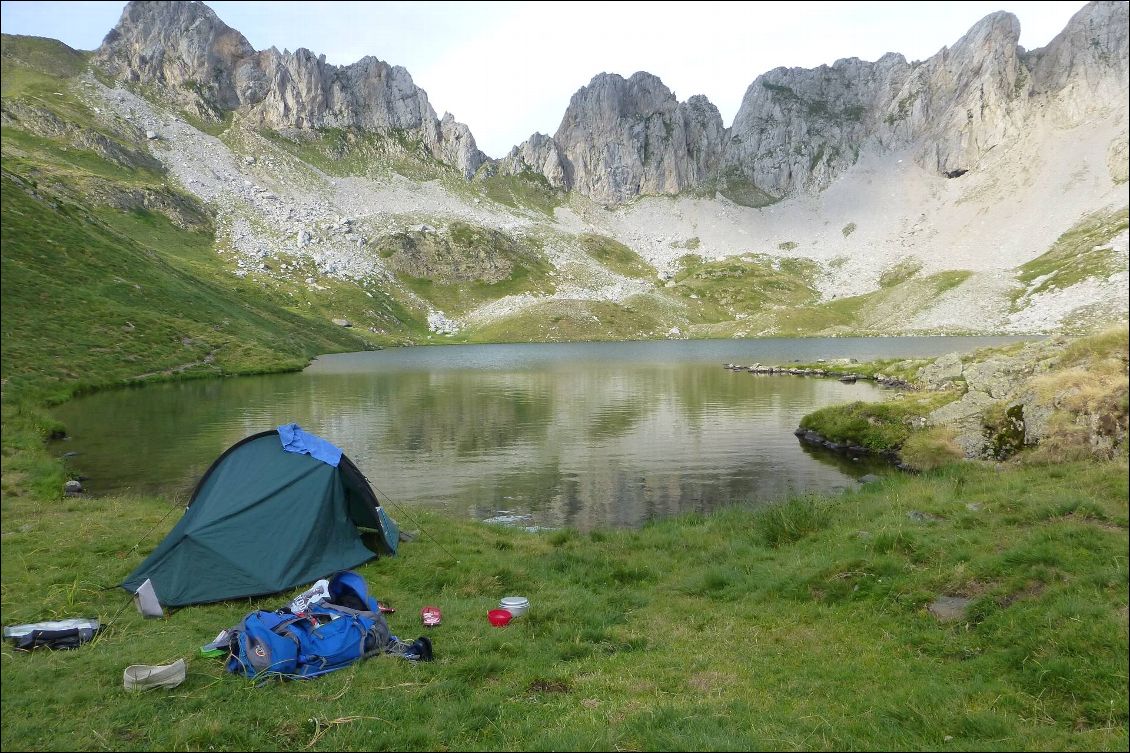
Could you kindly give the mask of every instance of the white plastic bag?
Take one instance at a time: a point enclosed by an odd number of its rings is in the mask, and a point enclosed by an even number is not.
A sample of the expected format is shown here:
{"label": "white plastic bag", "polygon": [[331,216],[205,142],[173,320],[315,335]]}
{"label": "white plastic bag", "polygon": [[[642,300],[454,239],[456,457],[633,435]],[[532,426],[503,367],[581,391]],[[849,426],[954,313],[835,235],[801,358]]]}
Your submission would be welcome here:
{"label": "white plastic bag", "polygon": [[308,610],[309,605],[325,600],[330,597],[328,580],[322,579],[316,582],[312,587],[293,599],[290,605],[291,612],[295,614],[301,614]]}

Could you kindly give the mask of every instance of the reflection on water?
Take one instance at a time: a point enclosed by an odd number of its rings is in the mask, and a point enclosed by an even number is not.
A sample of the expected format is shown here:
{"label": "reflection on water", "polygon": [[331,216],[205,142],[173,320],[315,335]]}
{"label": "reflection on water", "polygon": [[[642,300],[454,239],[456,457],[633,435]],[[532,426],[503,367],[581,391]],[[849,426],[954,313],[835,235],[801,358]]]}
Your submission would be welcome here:
{"label": "reflection on water", "polygon": [[[792,433],[805,413],[836,402],[881,399],[888,394],[869,384],[845,385],[833,380],[734,373],[721,368],[722,362],[782,362],[848,355],[865,358],[956,350],[962,338],[886,338],[852,341],[734,341],[564,345],[462,346],[406,349],[323,357],[303,373],[159,385],[97,394],[63,405],[57,412],[73,438],[57,449],[78,452],[72,463],[91,478],[86,485],[95,492],[126,491],[185,494],[219,453],[244,436],[293,421],[335,443],[364,471],[393,512],[417,504],[480,520],[510,516],[525,525],[578,527],[629,526],[683,512],[706,511],[737,502],[763,503],[801,492],[825,492],[853,486],[857,477],[883,468],[804,448]],[[748,352],[751,342],[761,344],[761,352]]]}

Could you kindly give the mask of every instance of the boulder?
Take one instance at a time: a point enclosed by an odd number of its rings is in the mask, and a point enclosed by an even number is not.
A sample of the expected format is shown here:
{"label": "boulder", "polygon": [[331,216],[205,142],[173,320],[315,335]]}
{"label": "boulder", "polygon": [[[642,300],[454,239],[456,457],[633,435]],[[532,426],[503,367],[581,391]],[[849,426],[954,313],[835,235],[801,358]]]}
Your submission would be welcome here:
{"label": "boulder", "polygon": [[936,359],[933,363],[923,367],[920,375],[922,380],[929,388],[938,389],[946,386],[962,376],[963,365],[957,353],[951,353]]}

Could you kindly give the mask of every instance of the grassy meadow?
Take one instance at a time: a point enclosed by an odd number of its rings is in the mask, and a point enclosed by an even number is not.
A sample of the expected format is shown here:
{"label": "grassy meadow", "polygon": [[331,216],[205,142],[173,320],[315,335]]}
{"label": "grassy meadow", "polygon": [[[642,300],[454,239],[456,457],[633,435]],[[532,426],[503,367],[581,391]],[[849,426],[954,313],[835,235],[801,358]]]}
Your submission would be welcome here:
{"label": "grassy meadow", "polygon": [[[2,130],[2,341],[0,345],[0,611],[5,625],[72,617],[99,617],[107,626],[94,642],[72,651],[0,652],[0,750],[678,750],[687,749],[1126,750],[1128,746],[1128,467],[1125,444],[1108,460],[1078,460],[1077,424],[1065,423],[1038,462],[948,464],[920,475],[899,475],[840,496],[799,498],[767,509],[743,498],[717,514],[687,516],[631,530],[527,532],[390,507],[403,528],[419,533],[398,555],[359,567],[377,598],[396,607],[389,626],[401,639],[421,636],[420,607],[440,605],[445,621],[431,631],[436,661],[419,665],[383,656],[312,681],[256,684],[228,674],[198,648],[253,609],[282,607],[291,594],[180,609],[161,620],[144,620],[116,586],[172,528],[184,500],[152,497],[63,497],[66,469],[45,442],[67,430],[50,417],[49,406],[86,391],[155,380],[209,378],[300,368],[315,354],[422,341],[430,336],[421,314],[381,290],[329,283],[320,295],[237,277],[215,248],[210,211],[174,187],[125,126],[109,128],[67,88],[87,58],[56,42],[4,35],[2,53],[5,124]],[[673,282],[620,303],[548,301],[453,339],[471,341],[657,338],[677,323],[692,336],[721,336],[773,326],[780,334],[882,330],[882,316],[961,284],[965,271],[916,278],[917,269],[898,269],[872,295],[819,303],[808,264],[750,256],[735,262],[687,261]],[[418,296],[463,310],[503,292],[549,289],[549,275],[534,248],[469,225],[443,246],[405,243],[389,250],[409,271],[486,246],[509,253],[512,275],[473,286],[414,282]],[[403,134],[379,138],[329,130],[307,141],[262,133],[289,156],[343,176],[390,170],[421,181],[443,176]],[[1065,349],[1065,368],[1037,386],[1068,410],[1125,415],[1125,363],[1090,359],[1111,346],[1089,340]],[[813,425],[881,448],[906,442],[904,423],[933,405],[912,401],[896,408],[851,407],[818,416]],[[565,198],[532,176],[486,177],[474,187],[492,201],[547,217]],[[654,271],[632,250],[601,235],[579,237],[579,250],[614,272],[654,281]],[[185,657],[189,677],[176,689],[130,693],[122,687],[127,665],[167,663]],[[506,594],[528,596],[530,613],[504,629],[490,627],[485,614]],[[1034,282],[1054,267],[1083,274],[1094,260],[1064,267],[1072,245],[1026,269]],[[718,190],[753,207],[776,200],[735,177]],[[969,599],[965,614],[947,622],[928,609],[941,596]],[[337,316],[372,324],[373,329],[335,327]],[[1125,214],[1101,218],[1102,228],[1125,225]],[[896,364],[851,367],[902,374]],[[1096,372],[1110,388],[1095,388],[1087,376]]]}
{"label": "grassy meadow", "polygon": [[[422,532],[396,556],[359,567],[375,595],[398,609],[388,620],[398,637],[432,636],[436,661],[417,665],[383,656],[316,680],[255,685],[198,654],[199,647],[253,608],[282,606],[289,595],[184,608],[161,620],[144,620],[115,585],[172,526],[169,499],[6,499],[3,508],[3,622],[97,615],[109,625],[93,644],[68,652],[3,653],[3,749],[577,750],[786,749],[1124,750],[1127,745],[1127,464],[1124,460],[1009,469],[969,463],[924,476],[900,476],[836,498],[804,498],[758,512],[739,505],[722,513],[661,522],[637,530],[528,532],[393,510],[405,528]],[[130,693],[122,688],[122,672],[129,664],[164,664],[182,657],[188,661],[188,679],[176,689]],[[485,612],[510,593],[529,597],[530,613],[503,629],[489,626]],[[972,599],[965,617],[944,623],[926,609],[941,594]],[[441,606],[444,624],[425,630],[418,610],[427,603]]]}

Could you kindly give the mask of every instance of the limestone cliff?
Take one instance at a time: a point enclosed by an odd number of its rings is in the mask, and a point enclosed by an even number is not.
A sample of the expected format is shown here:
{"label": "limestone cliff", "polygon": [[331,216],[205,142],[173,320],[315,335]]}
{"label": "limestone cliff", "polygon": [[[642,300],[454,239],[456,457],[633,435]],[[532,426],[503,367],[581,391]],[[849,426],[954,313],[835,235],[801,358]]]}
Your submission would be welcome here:
{"label": "limestone cliff", "polygon": [[779,68],[759,76],[749,87],[731,128],[724,129],[716,109],[702,96],[681,104],[655,76],[640,72],[626,80],[614,74],[601,74],[574,95],[553,141],[561,160],[564,186],[606,203],[623,202],[641,194],[674,194],[688,189],[717,187],[740,203],[760,205],[794,193],[821,191],[864,155],[908,148],[922,167],[954,178],[977,168],[981,159],[997,146],[1009,143],[1040,119],[1053,117],[1059,127],[1069,127],[1091,117],[1121,113],[1123,136],[1111,146],[1113,179],[1125,172],[1116,156],[1124,153],[1127,88],[1127,3],[1115,0],[1088,3],[1047,47],[1028,53],[1017,45],[1021,26],[1014,15],[1000,11],[985,17],[953,45],[918,63],[891,52],[873,63],[851,58],[813,69]]}
{"label": "limestone cliff", "polygon": [[813,70],[779,68],[757,77],[748,89],[725,142],[723,162],[727,180],[744,182],[764,193],[769,198],[804,189],[817,190],[827,186],[844,169],[855,162],[864,148],[885,148],[883,126],[884,110],[904,85],[911,68],[900,54],[888,54],[875,63],[849,58]]}
{"label": "limestone cliff", "polygon": [[307,49],[280,52],[276,49],[256,51],[241,33],[227,26],[211,9],[199,2],[166,2],[137,1],[128,3],[118,24],[106,37],[97,54],[97,62],[110,73],[129,81],[159,87],[163,95],[173,98],[202,117],[220,117],[227,111],[238,111],[252,124],[275,129],[359,128],[381,132],[402,132],[421,139],[436,158],[458,167],[467,178],[473,175],[485,158],[467,127],[451,117],[437,118],[425,92],[416,86],[407,70],[368,56],[348,66],[333,66]]}
{"label": "limestone cliff", "polygon": [[[705,97],[697,96],[682,104],[657,77],[640,71],[627,80],[616,74],[599,74],[573,97],[553,140],[538,139],[536,148],[532,144],[537,135],[518,150],[552,149],[557,158],[548,160],[553,173],[543,173],[550,183],[583,193],[600,202],[619,203],[640,194],[676,193],[703,183],[717,168],[723,128],[719,111]],[[524,163],[537,167],[538,159]]]}
{"label": "limestone cliff", "polygon": [[1026,56],[1026,63],[1031,72],[1031,82],[1028,92],[1032,97],[1055,95],[1077,119],[1095,104],[1103,109],[1126,106],[1128,45],[1130,41],[1128,31],[1128,7],[1126,2],[1092,2],[1074,15],[1063,31],[1046,46]]}
{"label": "limestone cliff", "polygon": [[276,129],[352,128],[402,133],[425,144],[433,156],[471,178],[485,163],[490,173],[543,175],[551,186],[576,191],[604,204],[619,204],[640,195],[719,191],[737,202],[757,207],[790,195],[822,191],[864,156],[905,149],[924,169],[953,178],[983,168],[982,160],[999,146],[1012,144],[1044,122],[1063,129],[1099,117],[1120,121],[1109,149],[1110,178],[1125,180],[1127,73],[1127,2],[1102,0],[1085,5],[1047,47],[1027,53],[1017,44],[1021,30],[1016,16],[1001,11],[985,17],[958,41],[924,61],[911,62],[892,52],[872,63],[849,57],[814,69],[778,68],[761,75],[749,86],[731,128],[725,128],[717,108],[701,95],[682,102],[655,76],[641,71],[627,78],[603,72],[575,93],[554,136],[535,134],[500,160],[488,160],[478,149],[471,131],[448,114],[441,120],[407,71],[369,56],[349,66],[332,66],[310,51],[257,50],[200,2],[130,2],[98,52],[97,62],[117,77],[150,86],[201,116],[217,118],[233,110],[257,126]]}
{"label": "limestone cliff", "polygon": [[[898,100],[889,104],[884,125],[888,126],[894,143],[918,144],[918,161],[925,167],[946,175],[957,175],[974,168],[980,157],[1015,134],[1023,125],[1025,113],[1020,86],[1027,74],[1022,67],[1018,42],[1020,31],[1019,21],[1010,13],[996,12],[979,22],[951,48],[946,48],[912,70],[898,95]],[[903,101],[911,102],[907,108],[897,109]],[[907,117],[898,119],[903,111]]]}
{"label": "limestone cliff", "polygon": [[565,172],[559,147],[553,138],[540,133],[535,133],[525,142],[511,149],[507,156],[500,160],[497,166],[498,171],[503,174],[518,175],[527,172],[537,173],[544,176],[553,188],[566,188]]}

